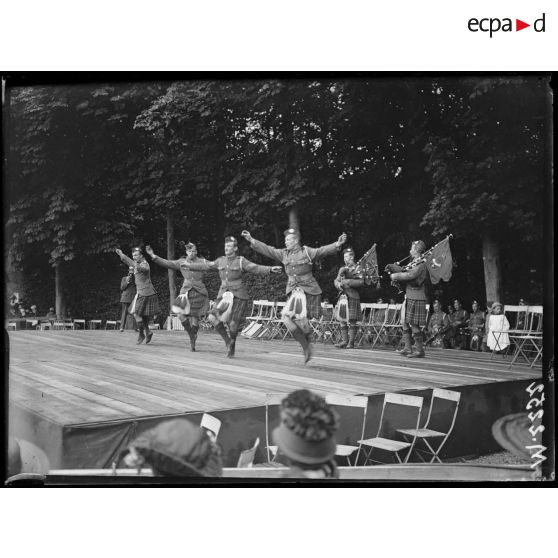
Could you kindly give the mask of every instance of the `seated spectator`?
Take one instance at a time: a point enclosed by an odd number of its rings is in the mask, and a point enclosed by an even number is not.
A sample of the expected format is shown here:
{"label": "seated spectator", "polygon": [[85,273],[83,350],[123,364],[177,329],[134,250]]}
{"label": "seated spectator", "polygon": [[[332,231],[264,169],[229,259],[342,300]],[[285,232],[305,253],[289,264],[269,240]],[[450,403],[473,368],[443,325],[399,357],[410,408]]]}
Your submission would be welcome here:
{"label": "seated spectator", "polygon": [[201,427],[195,426],[186,419],[179,418],[162,422],[153,428],[141,434],[131,442],[123,456],[125,464],[129,467],[140,469],[144,466],[150,466],[155,476],[180,477],[222,477],[222,463],[220,450]]}
{"label": "seated spectator", "polygon": [[49,311],[46,315],[46,318],[50,320],[50,321],[54,321],[57,317],[55,311],[55,310],[52,306],[50,309],[49,307]]}
{"label": "seated spectator", "polygon": [[472,301],[472,312],[467,323],[467,327],[470,337],[469,349],[473,351],[481,351],[483,336],[484,338],[486,317],[485,313],[480,308],[478,301]]}
{"label": "seated spectator", "polygon": [[335,460],[336,443],[334,434],[338,426],[338,415],[326,402],[323,398],[307,390],[303,389],[292,392],[282,401],[280,411],[281,423],[273,432],[274,443],[278,446],[281,456],[285,456],[290,469],[285,476],[291,478],[338,478],[338,472]]}
{"label": "seated spectator", "polygon": [[451,347],[460,350],[464,348],[466,343],[465,332],[465,325],[469,318],[468,312],[462,308],[461,302],[456,298],[453,305],[454,311],[449,317],[450,326],[447,332],[446,336],[449,341]]}
{"label": "seated spectator", "polygon": [[494,302],[491,308],[491,312],[487,319],[486,325],[487,333],[487,345],[490,350],[498,352],[504,351],[510,344],[508,332],[511,326],[503,312],[503,305],[498,302]]}
{"label": "seated spectator", "polygon": [[37,317],[39,315],[38,313],[37,306],[35,305],[31,305],[29,314],[33,317]]}
{"label": "seated spectator", "polygon": [[19,308],[19,313],[21,318],[25,318],[27,316],[27,312],[23,305],[20,305]]}
{"label": "seated spectator", "polygon": [[434,347],[445,348],[447,347],[447,341],[445,337],[445,334],[449,328],[450,324],[448,315],[442,310],[442,305],[439,300],[435,300],[433,304],[433,312],[430,317],[427,327],[427,339],[424,345],[430,345]]}

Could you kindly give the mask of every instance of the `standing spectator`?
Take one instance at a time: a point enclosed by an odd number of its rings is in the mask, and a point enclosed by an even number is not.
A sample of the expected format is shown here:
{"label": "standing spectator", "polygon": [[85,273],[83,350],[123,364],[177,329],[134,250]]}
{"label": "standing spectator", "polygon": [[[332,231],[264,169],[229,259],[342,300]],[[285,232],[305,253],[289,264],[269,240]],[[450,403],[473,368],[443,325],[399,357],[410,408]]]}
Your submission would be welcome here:
{"label": "standing spectator", "polygon": [[336,449],[334,434],[338,426],[338,415],[326,402],[323,398],[306,389],[293,391],[282,401],[280,411],[281,423],[273,432],[273,439],[282,455],[286,456],[290,469],[285,476],[292,478],[338,478],[338,472],[334,458]]}
{"label": "standing spectator", "polygon": [[123,457],[126,466],[140,469],[144,465],[150,466],[155,476],[178,477],[222,477],[222,464],[221,453],[217,445],[212,441],[203,428],[195,426],[186,419],[179,418],[163,421],[153,428],[141,434],[132,441]]}
{"label": "standing spectator", "polygon": [[433,312],[430,317],[427,328],[428,339],[424,345],[430,345],[434,347],[446,348],[447,342],[445,338],[445,334],[449,327],[449,317],[442,309],[442,304],[437,298],[433,303]]}
{"label": "standing spectator", "polygon": [[479,304],[475,299],[472,303],[472,312],[467,323],[467,327],[470,337],[469,349],[473,351],[481,351],[485,328],[486,315],[480,308]]}
{"label": "standing spectator", "polygon": [[508,332],[510,328],[509,322],[503,312],[503,305],[498,302],[494,302],[491,308],[491,312],[487,320],[487,345],[490,350],[498,352],[504,351],[510,344]]}
{"label": "standing spectator", "polygon": [[466,341],[464,327],[469,318],[469,315],[467,311],[463,309],[459,299],[455,299],[453,304],[454,312],[449,316],[450,326],[448,330],[447,336],[452,347],[459,350],[465,348]]}
{"label": "standing spectator", "polygon": [[[514,329],[519,330],[521,330],[525,329],[525,323],[527,312],[527,308],[525,308],[525,312],[517,312],[516,321]],[[518,306],[528,307],[527,301],[523,298],[520,298],[518,302]]]}
{"label": "standing spectator", "polygon": [[[121,307],[121,323],[120,332],[123,332],[126,327],[126,324],[128,316],[128,311],[131,303],[136,295],[136,287],[134,277],[134,266],[129,266],[128,270],[129,270],[128,274],[121,279],[120,289],[121,295],[120,299]],[[129,318],[135,321],[133,315]],[[134,329],[138,329],[135,326],[134,324]]]}

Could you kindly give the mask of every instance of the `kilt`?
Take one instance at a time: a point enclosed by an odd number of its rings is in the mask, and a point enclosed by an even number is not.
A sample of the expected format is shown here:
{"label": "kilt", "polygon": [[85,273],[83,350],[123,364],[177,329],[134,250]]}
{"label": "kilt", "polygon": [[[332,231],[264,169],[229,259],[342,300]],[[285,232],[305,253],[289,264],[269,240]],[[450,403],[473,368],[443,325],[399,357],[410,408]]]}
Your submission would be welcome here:
{"label": "kilt", "polygon": [[146,296],[138,296],[134,310],[134,314],[141,316],[152,316],[160,313],[160,307],[158,298],[157,294]]}
{"label": "kilt", "polygon": [[[233,300],[233,305],[230,318],[228,323],[235,322],[239,326],[244,322],[249,310],[249,300],[240,299],[235,296]],[[208,312],[218,317],[218,312],[217,314],[216,308],[220,302],[222,297],[219,297],[215,302],[213,309]]]}
{"label": "kilt", "polygon": [[427,325],[426,324],[427,313],[426,308],[426,300],[418,300],[406,299],[405,306],[405,310],[404,323],[407,323],[412,326],[422,327]]}
{"label": "kilt", "polygon": [[318,319],[322,316],[321,298],[321,294],[315,295],[304,293],[306,297],[306,303],[307,319],[309,320],[313,318]]}
{"label": "kilt", "polygon": [[347,296],[348,304],[348,317],[349,321],[360,320],[362,315],[361,311],[360,302],[360,298],[354,298]]}
{"label": "kilt", "polygon": [[[190,304],[190,311],[189,316],[198,317],[202,317],[207,314],[208,306],[208,297],[192,288],[188,290],[188,301]],[[179,296],[174,300],[173,304],[183,309],[186,307],[186,299]]]}

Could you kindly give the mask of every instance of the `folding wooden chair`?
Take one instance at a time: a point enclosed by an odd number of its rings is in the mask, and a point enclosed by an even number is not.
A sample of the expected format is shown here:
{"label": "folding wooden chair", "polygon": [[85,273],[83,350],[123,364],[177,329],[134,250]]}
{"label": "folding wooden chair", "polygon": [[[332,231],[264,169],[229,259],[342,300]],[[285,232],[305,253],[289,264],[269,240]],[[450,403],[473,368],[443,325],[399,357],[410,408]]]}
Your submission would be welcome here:
{"label": "folding wooden chair", "polygon": [[[385,393],[377,435],[373,438],[359,440],[359,444],[364,447],[365,465],[369,462],[383,463],[382,462],[371,459],[371,454],[375,448],[389,452],[395,455],[399,463],[407,463],[414,446],[416,439],[416,435],[411,442],[394,440],[380,435],[384,424],[384,420],[386,413],[386,407],[388,404],[409,407],[416,416],[415,429],[418,429],[423,402],[423,397],[389,393]],[[400,459],[399,452],[403,450],[408,450],[403,461]],[[385,421],[389,424],[390,421]]]}
{"label": "folding wooden chair", "polygon": [[379,335],[385,334],[387,343],[396,347],[397,347],[398,343],[402,336],[401,312],[402,304],[397,304],[393,305],[389,304],[386,313],[386,319],[383,325],[379,331]]}
{"label": "folding wooden chair", "polygon": [[261,326],[260,330],[252,337],[262,339],[269,337],[270,333],[271,323],[273,319],[275,311],[275,304],[273,301],[264,300],[260,301],[261,307],[260,316],[258,320]]}
{"label": "folding wooden chair", "polygon": [[[512,335],[521,335],[525,333],[528,328],[528,311],[529,307],[524,305],[504,305],[504,313],[510,325],[510,329],[503,331],[493,331],[494,336],[496,343],[491,355],[491,360],[495,354],[505,349],[503,356],[507,355],[512,345],[511,340]],[[507,334],[510,339],[510,345],[507,347],[501,348],[499,343],[503,334]]]}
{"label": "folding wooden chair", "polygon": [[242,330],[240,334],[245,337],[252,338],[262,329],[261,317],[263,308],[262,303],[266,301],[260,300],[254,300],[253,302],[251,315],[246,317],[247,324]]}
{"label": "folding wooden chair", "polygon": [[272,406],[279,406],[284,398],[289,394],[286,393],[272,393],[266,394],[265,405],[265,416],[266,438],[266,445],[267,459],[269,463],[274,462],[278,452],[278,447],[270,445],[271,435],[270,429],[269,408]]}
{"label": "folding wooden chair", "polygon": [[68,329],[74,330],[75,328],[74,324],[73,319],[65,319],[64,322],[64,328],[65,330]]}
{"label": "folding wooden chair", "polygon": [[525,359],[526,363],[532,368],[536,364],[542,359],[543,347],[543,306],[529,306],[528,314],[526,322],[527,324],[525,331],[519,332],[513,332],[509,334],[510,342],[514,344],[515,348],[511,362],[510,367],[521,357]]}
{"label": "folding wooden chair", "polygon": [[241,451],[236,467],[239,468],[249,468],[253,467],[253,464],[257,448],[260,442],[259,436],[255,441],[255,442],[252,448],[245,450]]}
{"label": "folding wooden chair", "polygon": [[284,339],[288,333],[287,329],[281,318],[281,313],[286,303],[287,302],[275,302],[273,311],[273,315],[269,325],[269,338],[274,339],[278,337]]}
{"label": "folding wooden chair", "polygon": [[117,328],[118,320],[106,320],[105,325],[105,330],[111,329],[116,330]]}
{"label": "folding wooden chair", "polygon": [[[435,388],[432,391],[430,406],[426,422],[422,428],[412,429],[398,429],[397,432],[401,433],[407,439],[418,439],[427,449],[420,448],[415,445],[414,449],[421,461],[426,462],[422,454],[430,456],[430,463],[436,461],[442,463],[439,457],[439,453],[449,437],[453,429],[458,411],[461,394],[462,393],[443,389]],[[442,430],[434,430],[428,427],[431,422],[432,412],[436,404],[436,400],[450,401],[455,404],[454,408],[451,414],[448,427]],[[439,439],[437,447],[433,448],[429,440],[434,440]]]}
{"label": "folding wooden chair", "polygon": [[373,313],[371,317],[372,347],[373,348],[380,343],[386,345],[388,344],[389,339],[385,330],[385,326],[388,322],[389,310],[389,304],[385,303],[377,303],[373,305]]}
{"label": "folding wooden chair", "polygon": [[218,419],[210,414],[204,413],[200,423],[200,427],[206,430],[210,438],[215,442],[217,439],[221,426],[222,422]]}
{"label": "folding wooden chair", "polygon": [[74,329],[80,329],[85,330],[86,328],[86,320],[84,319],[74,319]]}
{"label": "folding wooden chair", "polygon": [[371,321],[373,310],[373,303],[361,303],[361,318],[356,322],[357,328],[357,333],[355,339],[355,345],[359,346],[367,341],[371,342],[372,333],[371,332]]}
{"label": "folding wooden chair", "polygon": [[65,330],[65,322],[60,320],[56,320],[53,322],[52,329],[55,330]]}
{"label": "folding wooden chair", "polygon": [[[328,404],[337,407],[354,407],[362,409],[362,422],[360,432],[358,438],[362,439],[364,437],[367,411],[368,401],[368,397],[362,396],[349,396],[334,394],[329,394],[324,398]],[[339,457],[343,457],[347,459],[347,464],[351,465],[350,456],[357,450],[357,454],[353,465],[357,464],[360,453],[361,445],[349,445],[337,444],[335,456]]]}
{"label": "folding wooden chair", "polygon": [[102,320],[98,320],[97,319],[93,320],[90,320],[89,323],[89,329],[93,330],[96,329],[101,329],[102,325]]}

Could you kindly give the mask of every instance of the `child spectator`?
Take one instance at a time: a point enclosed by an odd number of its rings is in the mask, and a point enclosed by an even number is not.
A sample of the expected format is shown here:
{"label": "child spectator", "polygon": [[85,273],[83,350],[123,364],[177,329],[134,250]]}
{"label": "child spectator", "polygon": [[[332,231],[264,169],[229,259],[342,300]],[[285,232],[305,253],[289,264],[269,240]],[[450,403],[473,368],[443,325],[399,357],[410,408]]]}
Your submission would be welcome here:
{"label": "child spectator", "polygon": [[487,345],[490,350],[498,352],[504,351],[510,344],[508,332],[511,326],[503,312],[503,305],[498,302],[494,302],[491,308],[491,312],[487,320]]}

